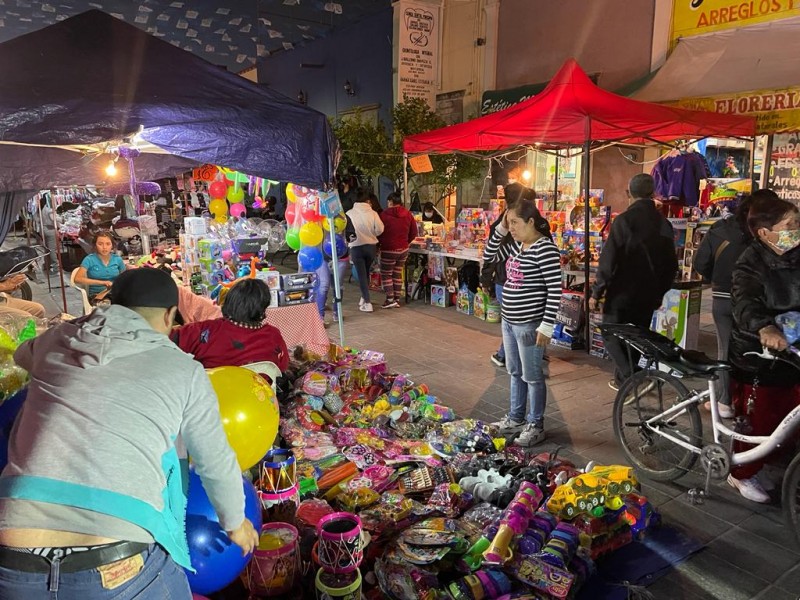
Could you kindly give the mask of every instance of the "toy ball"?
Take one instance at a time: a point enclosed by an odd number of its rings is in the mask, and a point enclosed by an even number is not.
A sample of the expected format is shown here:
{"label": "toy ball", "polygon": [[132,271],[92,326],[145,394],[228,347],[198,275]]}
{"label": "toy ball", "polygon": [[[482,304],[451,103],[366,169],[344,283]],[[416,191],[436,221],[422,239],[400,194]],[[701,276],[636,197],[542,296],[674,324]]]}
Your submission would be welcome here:
{"label": "toy ball", "polygon": [[290,190],[296,201],[296,200],[301,199],[307,196],[310,190],[304,186],[300,186],[296,184],[289,183],[287,186],[287,195],[288,197]]}
{"label": "toy ball", "polygon": [[227,190],[226,199],[232,203],[240,203],[244,200],[245,194],[244,189],[238,185],[231,185]]}
{"label": "toy ball", "polygon": [[292,225],[296,223],[298,215],[298,210],[296,204],[288,204],[285,211],[285,216],[286,222]]}
{"label": "toy ball", "polygon": [[[346,218],[343,216],[336,216],[334,219],[334,229],[335,233],[342,233],[346,226]],[[322,225],[325,231],[330,231],[330,223],[329,219],[323,219]]]}
{"label": "toy ball", "polygon": [[[190,468],[186,513],[186,531],[191,563],[196,572],[185,571],[192,592],[196,594],[210,594],[227,586],[242,572],[252,556],[242,556],[241,548],[233,543],[220,525],[216,514],[196,472]],[[249,481],[242,479],[245,499],[245,517],[252,522],[256,530],[260,531],[262,522],[260,502],[255,489]]]}
{"label": "toy ball", "polygon": [[323,263],[323,257],[322,253],[318,247],[306,246],[301,248],[298,254],[298,264],[302,272],[315,272]]}
{"label": "toy ball", "polygon": [[278,431],[280,412],[274,392],[268,382],[259,375],[245,368],[226,366],[207,370],[208,375],[217,395],[222,423],[229,442],[238,459],[240,470],[244,471],[255,465],[272,446]]}
{"label": "toy ball", "polygon": [[217,217],[221,215],[226,215],[228,211],[228,205],[224,199],[214,199],[208,204],[209,211]]}
{"label": "toy ball", "polygon": [[236,217],[242,217],[246,212],[246,208],[244,204],[240,203],[233,203],[230,208],[230,212],[231,216]]}
{"label": "toy ball", "polygon": [[227,185],[222,181],[216,181],[211,183],[209,187],[209,195],[214,199],[224,199],[226,195],[227,191]]}
{"label": "toy ball", "polygon": [[303,224],[299,231],[299,237],[302,244],[306,246],[317,246],[323,241],[323,230],[317,223],[311,222]]}
{"label": "toy ball", "polygon": [[[335,235],[335,245],[337,257],[341,257],[345,254],[347,250],[347,246],[345,241],[341,235]],[[330,237],[326,237],[323,242],[323,251],[327,257],[332,257]]]}
{"label": "toy ball", "polygon": [[295,193],[293,184],[289,183],[286,188],[286,193],[287,199],[289,203],[295,203],[298,198]]}
{"label": "toy ball", "polygon": [[300,249],[301,245],[301,241],[299,235],[299,229],[295,228],[291,228],[286,231],[285,239],[286,243],[291,249],[296,251]]}
{"label": "toy ball", "polygon": [[318,198],[308,196],[300,203],[301,205],[300,214],[305,221],[320,221],[322,218],[318,211]]}

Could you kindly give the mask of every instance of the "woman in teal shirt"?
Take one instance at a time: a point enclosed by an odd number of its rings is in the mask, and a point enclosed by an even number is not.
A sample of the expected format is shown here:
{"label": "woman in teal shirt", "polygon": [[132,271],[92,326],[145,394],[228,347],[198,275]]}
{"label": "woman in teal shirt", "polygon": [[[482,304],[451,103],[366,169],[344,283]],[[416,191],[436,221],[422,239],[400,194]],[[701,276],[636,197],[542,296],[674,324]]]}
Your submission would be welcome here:
{"label": "woman in teal shirt", "polygon": [[102,232],[96,235],[94,242],[95,252],[86,256],[83,260],[74,281],[79,284],[88,286],[88,293],[90,301],[94,303],[104,298],[108,292],[114,280],[118,275],[126,270],[126,265],[120,256],[113,252],[114,242],[110,233]]}

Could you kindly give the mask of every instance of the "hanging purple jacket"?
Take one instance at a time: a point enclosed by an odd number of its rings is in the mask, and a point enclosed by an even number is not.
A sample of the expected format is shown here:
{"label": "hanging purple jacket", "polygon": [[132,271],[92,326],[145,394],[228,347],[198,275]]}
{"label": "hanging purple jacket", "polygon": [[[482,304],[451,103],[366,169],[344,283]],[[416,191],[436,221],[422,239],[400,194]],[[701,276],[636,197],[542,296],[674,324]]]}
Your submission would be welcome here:
{"label": "hanging purple jacket", "polygon": [[673,156],[669,155],[665,156],[657,162],[652,171],[656,186],[656,195],[665,199],[676,198],[680,199],[685,206],[697,206],[699,199],[699,181],[706,177],[705,168],[701,158],[695,153],[681,153]]}

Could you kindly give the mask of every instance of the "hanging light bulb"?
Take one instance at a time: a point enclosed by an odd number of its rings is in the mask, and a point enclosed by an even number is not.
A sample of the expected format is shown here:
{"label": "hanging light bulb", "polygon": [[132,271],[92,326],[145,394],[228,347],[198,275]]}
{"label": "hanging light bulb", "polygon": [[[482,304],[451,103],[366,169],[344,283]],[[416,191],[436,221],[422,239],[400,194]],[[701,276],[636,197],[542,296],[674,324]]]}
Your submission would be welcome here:
{"label": "hanging light bulb", "polygon": [[115,174],[116,176],[117,171],[114,160],[111,160],[105,170],[106,175],[107,175],[112,178]]}
{"label": "hanging light bulb", "polygon": [[522,176],[523,180],[528,181],[531,179],[531,172],[527,169],[523,171]]}

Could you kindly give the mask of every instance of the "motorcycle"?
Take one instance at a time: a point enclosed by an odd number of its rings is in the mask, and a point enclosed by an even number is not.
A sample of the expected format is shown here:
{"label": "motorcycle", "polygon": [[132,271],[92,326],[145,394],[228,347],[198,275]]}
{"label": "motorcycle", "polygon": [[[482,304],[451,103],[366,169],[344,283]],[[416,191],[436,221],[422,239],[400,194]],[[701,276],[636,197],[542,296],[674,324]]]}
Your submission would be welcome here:
{"label": "motorcycle", "polygon": [[[33,246],[22,246],[6,251],[0,252],[0,281],[9,277],[20,273],[24,273],[28,279],[36,281],[35,270],[39,260],[44,259],[48,251],[44,246],[38,245]],[[32,300],[32,291],[28,282],[29,281],[25,281],[13,292],[8,293],[8,295],[24,300]]]}

